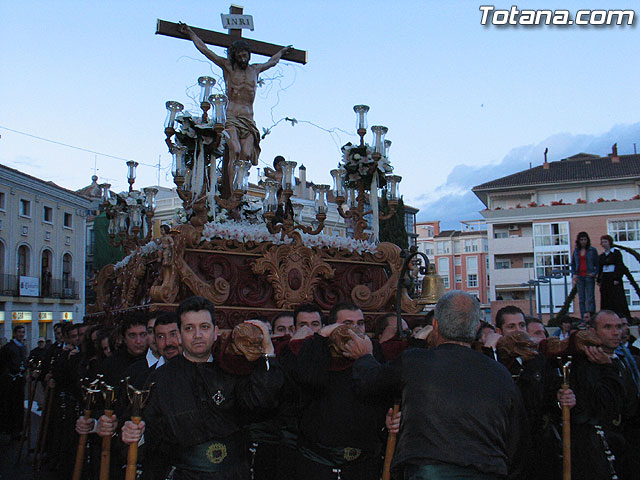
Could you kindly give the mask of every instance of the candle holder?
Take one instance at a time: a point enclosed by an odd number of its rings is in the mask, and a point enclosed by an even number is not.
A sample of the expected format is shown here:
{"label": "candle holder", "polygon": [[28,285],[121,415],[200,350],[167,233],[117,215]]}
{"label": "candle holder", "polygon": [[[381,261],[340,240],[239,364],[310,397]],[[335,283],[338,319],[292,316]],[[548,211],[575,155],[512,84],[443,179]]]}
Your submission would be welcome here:
{"label": "candle holder", "polygon": [[[369,227],[368,216],[372,216],[372,228],[374,235],[374,240],[377,241],[378,227],[380,221],[391,218],[395,213],[399,201],[398,184],[402,178],[397,176],[384,176],[393,170],[389,162],[388,157],[391,141],[384,139],[389,128],[382,126],[372,126],[371,130],[374,136],[373,147],[365,143],[364,138],[366,134],[366,117],[369,107],[365,105],[355,105],[353,111],[357,114],[356,119],[357,132],[360,137],[360,146],[355,146],[349,143],[342,147],[343,155],[343,162],[338,169],[331,171],[334,182],[333,192],[340,216],[346,220],[350,220],[354,231],[354,238],[358,240],[370,240],[370,234],[366,231]],[[381,195],[385,193],[384,187],[389,186],[389,212],[385,214],[379,211],[377,203]]]}
{"label": "candle holder", "polygon": [[145,187],[142,192],[132,189],[135,181],[135,170],[138,162],[130,161],[126,163],[128,167],[127,179],[129,184],[129,191],[116,194],[110,193],[110,184],[102,184],[102,206],[109,221],[107,231],[112,247],[122,247],[127,255],[136,248],[149,242],[152,234],[152,220],[154,216],[156,207],[156,196],[159,190],[154,187]]}
{"label": "candle holder", "polygon": [[357,105],[352,108],[357,115],[357,119],[356,128],[357,132],[360,137],[360,145],[364,147],[364,138],[367,132],[367,113],[370,108],[366,105]]}
{"label": "candle holder", "polygon": [[128,167],[128,169],[127,180],[129,184],[129,192],[133,191],[133,184],[135,183],[136,175],[136,169],[139,164],[136,162],[132,160],[129,161],[125,163]]}
{"label": "candle holder", "polygon": [[167,101],[165,104],[167,111],[167,116],[165,120],[165,129],[166,141],[170,142],[170,138],[176,133],[175,127],[175,123],[177,114],[183,111],[184,105],[176,101]]}
{"label": "candle holder", "polygon": [[198,83],[201,88],[200,101],[200,105],[203,112],[202,117],[202,123],[207,124],[209,120],[208,117],[208,112],[211,106],[209,102],[209,98],[211,94],[211,90],[216,83],[216,81],[214,78],[207,76],[202,76],[198,78]]}
{"label": "candle holder", "polygon": [[214,128],[219,129],[218,133],[222,132],[223,129],[226,122],[226,109],[228,105],[228,100],[226,95],[220,94],[214,94],[209,97],[209,101],[214,107],[214,120],[215,124]]}

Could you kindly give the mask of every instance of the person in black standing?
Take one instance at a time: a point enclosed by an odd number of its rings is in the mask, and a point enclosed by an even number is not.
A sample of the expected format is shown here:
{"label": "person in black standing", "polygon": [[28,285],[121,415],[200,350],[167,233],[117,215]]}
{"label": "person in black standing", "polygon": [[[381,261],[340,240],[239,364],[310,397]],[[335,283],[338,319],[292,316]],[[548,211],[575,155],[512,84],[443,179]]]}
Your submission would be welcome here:
{"label": "person in black standing", "polygon": [[123,321],[121,328],[122,336],[124,340],[122,346],[117,350],[110,357],[106,358],[100,370],[104,377],[104,381],[111,386],[119,385],[124,376],[125,370],[137,361],[144,359],[148,349],[147,333],[147,319],[140,315],[130,317]]}
{"label": "person in black standing", "polygon": [[25,329],[23,325],[18,324],[13,327],[13,339],[5,345],[0,351],[0,361],[3,365],[0,369],[3,373],[3,395],[5,399],[5,407],[2,412],[4,416],[3,429],[10,435],[13,440],[19,439],[22,430],[24,413],[24,399],[25,381],[24,374],[26,366],[27,354],[26,346],[24,345]]}
{"label": "person in black standing", "polygon": [[621,317],[631,318],[624,290],[623,281],[623,277],[627,269],[623,262],[622,254],[618,249],[613,247],[613,238],[609,235],[603,235],[600,240],[600,244],[604,251],[600,254],[597,281],[600,286],[601,310],[610,310],[615,312]]}
{"label": "person in black standing", "polygon": [[590,330],[599,338],[600,346],[586,346],[585,356],[576,355],[571,363],[570,384],[576,395],[577,403],[571,414],[572,458],[573,478],[584,480],[597,480],[613,478],[625,479],[636,478],[638,473],[627,468],[630,455],[637,458],[637,449],[630,449],[628,434],[633,427],[637,427],[638,392],[628,369],[615,351],[619,346],[622,338],[622,321],[614,311],[602,310],[591,319]]}
{"label": "person in black standing", "polygon": [[438,346],[430,349],[408,349],[394,363],[382,365],[371,355],[372,345],[370,339],[353,336],[348,355],[357,359],[353,368],[353,379],[361,393],[368,396],[391,391],[402,395],[402,413],[397,447],[393,459],[392,469],[402,470],[405,480],[457,478],[478,479],[517,478],[523,471],[529,436],[525,409],[519,392],[508,371],[497,362],[470,348],[478,330],[480,311],[478,300],[464,292],[452,291],[444,295],[436,305],[433,326]]}
{"label": "person in black standing", "polygon": [[353,360],[343,356],[340,347],[336,344],[334,332],[344,325],[365,336],[365,325],[363,312],[356,304],[345,302],[336,305],[329,311],[328,324],[316,333],[307,328],[309,336],[301,345],[294,341],[290,342],[290,348],[296,356],[296,362],[291,373],[302,394],[303,406],[300,410],[298,441],[298,451],[295,468],[296,477],[308,480],[334,480],[339,470],[339,477],[345,480],[374,480],[379,478],[381,466],[384,421],[387,410],[393,403],[393,399],[386,395],[363,395],[358,392],[352,379]]}
{"label": "person in black standing", "polygon": [[263,355],[255,361],[249,374],[243,375],[233,374],[223,368],[220,361],[213,359],[212,349],[218,335],[218,328],[214,322],[214,304],[203,297],[190,297],[179,305],[177,313],[184,354],[175,357],[154,372],[149,381],[154,382],[148,404],[143,412],[143,421],[137,425],[130,421],[125,422],[122,431],[122,441],[127,444],[140,441],[144,433],[144,446],[147,455],[156,455],[164,451],[168,462],[176,467],[173,479],[178,480],[240,480],[250,478],[247,425],[254,414],[275,409],[284,378],[274,354],[274,350],[265,325],[258,321],[248,321],[261,330]]}

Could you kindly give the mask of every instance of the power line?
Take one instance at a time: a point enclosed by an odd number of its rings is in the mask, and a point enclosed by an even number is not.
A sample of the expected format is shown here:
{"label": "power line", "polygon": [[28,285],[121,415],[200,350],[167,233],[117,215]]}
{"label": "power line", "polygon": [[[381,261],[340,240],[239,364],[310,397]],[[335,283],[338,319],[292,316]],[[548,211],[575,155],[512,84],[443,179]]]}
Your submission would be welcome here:
{"label": "power line", "polygon": [[[3,129],[15,133],[39,140],[51,143],[73,149],[109,158],[127,161],[133,160],[132,159],[120,157],[88,149],[49,139],[35,135],[13,129],[6,127],[0,125],[0,129]],[[146,166],[148,167],[157,168],[157,164],[148,164],[141,162],[136,162],[140,165]]]}

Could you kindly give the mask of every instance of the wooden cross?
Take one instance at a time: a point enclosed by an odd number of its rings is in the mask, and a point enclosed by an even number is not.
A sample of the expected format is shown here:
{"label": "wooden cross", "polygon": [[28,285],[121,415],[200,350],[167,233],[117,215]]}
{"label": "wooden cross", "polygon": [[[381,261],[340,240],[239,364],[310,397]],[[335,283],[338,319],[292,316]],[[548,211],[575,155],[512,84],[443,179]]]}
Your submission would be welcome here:
{"label": "wooden cross", "polygon": [[[241,39],[248,43],[252,54],[257,54],[271,57],[284,47],[277,45],[242,37],[242,29],[230,29],[228,34],[192,27],[195,34],[203,40],[206,44],[229,48],[234,41]],[[179,24],[158,19],[157,22],[156,34],[189,40],[188,36],[180,32],[179,28]],[[281,59],[302,64],[307,64],[307,51],[292,49],[281,58]],[[229,11],[230,14],[235,14],[239,15],[243,14],[243,7],[239,6],[231,5]]]}

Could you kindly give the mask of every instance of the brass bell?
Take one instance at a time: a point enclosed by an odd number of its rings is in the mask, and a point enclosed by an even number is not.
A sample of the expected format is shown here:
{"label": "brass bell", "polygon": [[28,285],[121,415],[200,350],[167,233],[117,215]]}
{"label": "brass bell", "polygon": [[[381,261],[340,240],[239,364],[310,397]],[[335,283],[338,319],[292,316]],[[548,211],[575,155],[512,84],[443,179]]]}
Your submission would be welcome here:
{"label": "brass bell", "polygon": [[436,304],[440,298],[444,295],[445,289],[443,280],[435,271],[435,264],[430,263],[427,269],[427,273],[424,277],[422,283],[422,291],[421,296],[418,302],[421,305]]}

